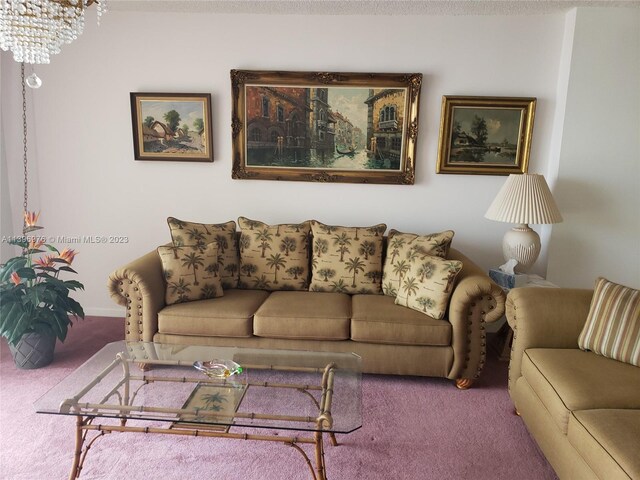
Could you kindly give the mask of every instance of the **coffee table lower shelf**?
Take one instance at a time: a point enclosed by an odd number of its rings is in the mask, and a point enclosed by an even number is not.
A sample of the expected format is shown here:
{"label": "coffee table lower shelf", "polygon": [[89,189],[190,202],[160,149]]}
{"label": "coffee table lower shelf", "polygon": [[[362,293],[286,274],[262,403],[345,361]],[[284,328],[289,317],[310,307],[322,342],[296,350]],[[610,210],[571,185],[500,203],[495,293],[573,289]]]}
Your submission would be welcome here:
{"label": "coffee table lower shelf", "polygon": [[[283,443],[292,447],[302,455],[310,471],[312,480],[326,480],[326,470],[324,452],[324,438],[323,431],[319,430],[313,433],[313,438],[297,436],[289,437],[277,435],[260,435],[236,433],[221,431],[215,431],[216,426],[209,427],[205,425],[196,428],[192,428],[181,425],[177,427],[174,423],[169,428],[147,427],[135,427],[126,425],[126,420],[122,420],[121,425],[112,425],[94,424],[95,417],[77,416],[76,425],[76,445],[73,463],[69,479],[74,480],[79,478],[88,452],[95,442],[104,435],[113,432],[127,432],[149,434],[178,435],[200,437],[229,438],[233,439]],[[299,444],[309,444],[314,445],[315,457],[315,468],[308,454]],[[333,446],[339,446],[334,433],[329,431],[328,435]],[[89,432],[97,432],[93,438],[88,439]],[[323,421],[320,417],[318,421]]]}

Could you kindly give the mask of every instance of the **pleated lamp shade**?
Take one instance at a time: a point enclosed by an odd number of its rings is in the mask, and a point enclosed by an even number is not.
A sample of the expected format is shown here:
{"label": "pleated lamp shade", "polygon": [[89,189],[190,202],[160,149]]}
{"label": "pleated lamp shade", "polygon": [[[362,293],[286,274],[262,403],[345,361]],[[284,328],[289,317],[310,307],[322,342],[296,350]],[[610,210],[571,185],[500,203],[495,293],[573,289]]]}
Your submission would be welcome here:
{"label": "pleated lamp shade", "polygon": [[505,233],[502,245],[504,258],[508,261],[499,268],[506,273],[526,273],[535,262],[538,257],[541,247],[539,235],[527,225],[530,224],[550,224],[562,222],[562,217],[543,176],[536,174],[511,174],[484,215],[488,219],[503,222],[518,224]]}
{"label": "pleated lamp shade", "polygon": [[520,224],[551,224],[563,222],[562,217],[545,180],[543,176],[538,174],[511,174],[501,189],[485,214],[485,218],[502,222]]}

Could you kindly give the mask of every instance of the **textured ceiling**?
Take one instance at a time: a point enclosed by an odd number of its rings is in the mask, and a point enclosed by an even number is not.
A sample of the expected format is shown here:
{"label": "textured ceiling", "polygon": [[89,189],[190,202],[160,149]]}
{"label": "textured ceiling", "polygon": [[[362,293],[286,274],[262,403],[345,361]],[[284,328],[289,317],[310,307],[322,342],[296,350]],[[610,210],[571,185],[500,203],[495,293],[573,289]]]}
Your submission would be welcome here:
{"label": "textured ceiling", "polygon": [[574,7],[640,7],[640,0],[514,0],[508,1],[496,0],[321,0],[109,0],[109,9],[116,11],[156,11],[179,12],[208,12],[232,14],[312,14],[323,15],[525,15],[546,14],[566,11]]}

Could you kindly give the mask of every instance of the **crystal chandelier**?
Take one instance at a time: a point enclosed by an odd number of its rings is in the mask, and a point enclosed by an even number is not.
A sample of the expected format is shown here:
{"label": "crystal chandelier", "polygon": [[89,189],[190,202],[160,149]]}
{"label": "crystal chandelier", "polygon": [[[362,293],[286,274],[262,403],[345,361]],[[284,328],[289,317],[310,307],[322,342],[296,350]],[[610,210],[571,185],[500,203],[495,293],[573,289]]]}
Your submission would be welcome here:
{"label": "crystal chandelier", "polygon": [[62,45],[70,43],[74,40],[83,32],[85,9],[95,3],[97,7],[98,25],[101,16],[106,10],[106,0],[0,0],[0,48],[5,51],[11,49],[15,61],[32,64],[49,64],[51,55],[60,53]]}

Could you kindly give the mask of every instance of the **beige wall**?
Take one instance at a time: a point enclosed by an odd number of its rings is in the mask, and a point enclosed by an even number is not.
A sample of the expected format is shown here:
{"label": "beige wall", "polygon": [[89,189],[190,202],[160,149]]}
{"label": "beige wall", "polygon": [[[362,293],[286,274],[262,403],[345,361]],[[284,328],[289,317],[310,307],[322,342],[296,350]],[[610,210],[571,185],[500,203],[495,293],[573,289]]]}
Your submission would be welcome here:
{"label": "beige wall", "polygon": [[598,276],[605,276],[611,280],[640,288],[640,11],[636,9],[578,9],[575,20],[566,103],[562,128],[563,133],[558,159],[555,196],[565,221],[553,228],[549,248],[548,279],[562,286],[592,288]]}
{"label": "beige wall", "polygon": [[[104,16],[100,28],[89,17],[85,33],[46,66],[35,67],[44,82],[42,89],[29,92],[31,115],[33,208],[41,210],[46,234],[54,236],[127,236],[128,244],[73,244],[80,252],[74,264],[87,288],[79,298],[88,313],[107,315],[122,312],[109,299],[104,285],[110,270],[169,240],[166,216],[206,222],[222,222],[242,215],[270,222],[290,222],[313,218],[329,223],[366,226],[385,221],[390,228],[421,233],[455,229],[454,245],[486,268],[502,263],[500,242],[509,225],[489,221],[482,217],[505,178],[496,176],[435,175],[441,95],[536,96],[538,100],[529,172],[547,173],[553,156],[558,106],[565,100],[558,86],[566,28],[565,15],[452,17],[242,15],[111,12]],[[230,75],[231,68],[257,69],[416,72],[424,73],[415,186],[326,184],[231,180]],[[167,92],[212,92],[214,164],[133,161],[129,99],[130,91]],[[19,66],[3,51],[1,95],[10,195],[1,194],[13,202],[13,226],[19,230],[21,195],[21,101],[19,95]],[[546,273],[546,243],[535,270]],[[317,21],[322,28],[299,28]]]}

